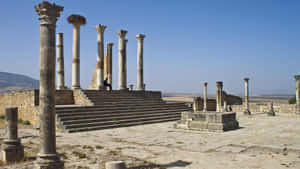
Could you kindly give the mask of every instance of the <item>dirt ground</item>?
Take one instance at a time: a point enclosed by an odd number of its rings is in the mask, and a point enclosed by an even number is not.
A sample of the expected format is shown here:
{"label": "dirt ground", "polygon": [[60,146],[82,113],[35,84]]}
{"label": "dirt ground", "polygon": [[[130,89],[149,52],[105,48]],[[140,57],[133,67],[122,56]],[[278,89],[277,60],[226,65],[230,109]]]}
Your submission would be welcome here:
{"label": "dirt ground", "polygon": [[[151,168],[194,169],[283,169],[287,168],[300,169],[300,116],[292,114],[278,114],[274,117],[270,117],[265,114],[257,113],[249,117],[239,114],[238,119],[241,128],[237,130],[221,133],[216,133],[173,129],[173,122],[147,125],[78,133],[72,134],[57,132],[57,149],[65,163],[66,169],[104,169],[105,162],[113,160],[121,160],[125,161],[128,168],[135,169]],[[20,128],[19,134],[25,147],[26,159],[22,163],[8,165],[0,164],[0,168],[7,169],[32,169],[39,145],[39,131],[28,128],[24,129]],[[5,136],[5,130],[0,128],[0,143]]]}

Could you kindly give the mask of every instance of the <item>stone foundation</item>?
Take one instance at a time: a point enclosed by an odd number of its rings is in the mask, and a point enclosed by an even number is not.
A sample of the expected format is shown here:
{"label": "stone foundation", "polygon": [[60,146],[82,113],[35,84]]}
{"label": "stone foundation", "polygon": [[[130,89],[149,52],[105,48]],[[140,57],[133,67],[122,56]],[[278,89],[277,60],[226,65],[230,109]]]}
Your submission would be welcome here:
{"label": "stone foundation", "polygon": [[181,120],[177,122],[174,126],[176,128],[183,129],[187,129],[204,131],[217,132],[221,132],[238,129],[239,128],[239,124],[237,120],[236,119],[236,113],[228,112],[193,112],[190,111],[186,112],[182,112],[181,119]]}

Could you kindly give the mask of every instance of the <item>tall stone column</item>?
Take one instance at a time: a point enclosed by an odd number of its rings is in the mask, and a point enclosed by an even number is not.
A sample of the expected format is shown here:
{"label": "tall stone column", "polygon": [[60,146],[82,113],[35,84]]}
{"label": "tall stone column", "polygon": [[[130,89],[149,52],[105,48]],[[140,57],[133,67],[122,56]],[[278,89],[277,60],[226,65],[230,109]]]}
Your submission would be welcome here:
{"label": "tall stone column", "polygon": [[66,89],[65,83],[64,68],[64,54],[63,37],[63,33],[58,33],[57,36],[57,88],[58,90],[62,90]]}
{"label": "tall stone column", "polygon": [[96,86],[98,90],[104,90],[104,32],[106,28],[106,26],[104,25],[98,25],[96,26],[97,34],[97,43],[98,47],[97,56],[97,70],[96,68],[97,75]]}
{"label": "tall stone column", "polygon": [[300,114],[300,75],[295,75],[294,78],[295,76],[296,84],[296,113]]}
{"label": "tall stone column", "polygon": [[223,86],[223,82],[219,81],[217,82],[216,83],[216,89],[217,87],[216,92],[216,112],[222,112],[222,92],[223,94],[222,90]]}
{"label": "tall stone column", "polygon": [[113,43],[107,43],[107,50],[106,54],[107,58],[107,75],[108,83],[111,84],[112,87],[112,51]]}
{"label": "tall stone column", "polygon": [[7,134],[7,138],[3,140],[3,143],[1,148],[2,152],[2,161],[5,162],[16,162],[22,160],[24,157],[24,148],[21,144],[20,140],[18,137],[18,110],[15,106],[15,108],[6,108],[5,111],[6,128]]}
{"label": "tall stone column", "polygon": [[247,115],[251,115],[251,113],[249,109],[249,88],[248,81],[249,83],[249,78],[244,78],[245,84],[245,105],[244,109],[245,107],[244,114]]}
{"label": "tall stone column", "polygon": [[138,39],[138,43],[137,60],[137,86],[136,90],[139,91],[143,91],[144,89],[144,83],[143,66],[143,41],[145,37],[146,36],[142,34],[138,34],[137,36],[136,34],[137,41]]}
{"label": "tall stone column", "polygon": [[35,164],[37,169],[60,169],[64,168],[63,162],[61,162],[59,157],[56,151],[56,133],[55,122],[56,124],[55,115],[55,70],[56,50],[55,45],[56,23],[57,19],[60,15],[60,12],[63,11],[63,7],[59,6],[54,3],[49,3],[45,1],[35,7],[36,12],[39,14],[41,22],[40,27],[40,86],[39,95],[40,101],[39,105],[40,127],[40,151],[38,155],[37,154],[38,158]]}
{"label": "tall stone column", "polygon": [[203,112],[206,112],[208,110],[207,107],[207,84],[209,83],[205,82],[204,83],[203,98]]}
{"label": "tall stone column", "polygon": [[86,24],[86,20],[83,16],[77,15],[72,15],[68,17],[68,22],[71,24],[73,24],[73,53],[72,72],[72,89],[80,89],[80,29],[81,25],[85,25]]}
{"label": "tall stone column", "polygon": [[126,42],[125,37],[127,33],[127,31],[125,30],[120,30],[117,32],[119,36],[119,90],[128,90],[127,87],[127,75],[126,58]]}
{"label": "tall stone column", "polygon": [[193,108],[194,112],[200,111],[200,101],[201,101],[200,97],[194,97],[193,100]]}

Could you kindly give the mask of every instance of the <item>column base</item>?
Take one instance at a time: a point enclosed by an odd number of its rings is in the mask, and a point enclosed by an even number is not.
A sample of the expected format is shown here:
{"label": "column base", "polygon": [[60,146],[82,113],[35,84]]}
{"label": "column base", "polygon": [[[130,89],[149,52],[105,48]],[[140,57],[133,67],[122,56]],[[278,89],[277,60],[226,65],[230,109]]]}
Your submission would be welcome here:
{"label": "column base", "polygon": [[36,161],[35,162],[35,169],[64,169],[64,162],[60,160],[59,155],[57,154],[38,154],[38,157]]}
{"label": "column base", "polygon": [[251,112],[249,110],[245,110],[244,113],[244,115],[251,115]]}
{"label": "column base", "polygon": [[275,113],[276,112],[272,111],[267,113],[269,117],[270,116],[275,116]]}
{"label": "column base", "polygon": [[21,144],[19,139],[15,140],[4,140],[4,141],[1,148],[2,150],[1,155],[2,153],[2,158],[1,160],[6,163],[9,162],[16,162],[21,161],[24,157],[24,148]]}

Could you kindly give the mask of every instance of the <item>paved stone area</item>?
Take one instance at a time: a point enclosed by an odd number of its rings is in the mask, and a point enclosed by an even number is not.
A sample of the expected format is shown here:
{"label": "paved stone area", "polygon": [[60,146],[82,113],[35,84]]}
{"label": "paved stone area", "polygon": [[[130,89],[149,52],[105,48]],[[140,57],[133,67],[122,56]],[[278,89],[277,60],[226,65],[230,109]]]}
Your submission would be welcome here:
{"label": "paved stone area", "polygon": [[[237,116],[241,128],[237,130],[221,133],[215,133],[175,129],[172,127],[174,122],[147,125],[97,131],[71,134],[57,132],[57,139],[58,151],[68,158],[63,158],[68,168],[76,168],[76,166],[83,166],[92,169],[102,167],[107,160],[124,160],[132,168],[153,167],[159,165],[166,168],[179,169],[242,169],[282,169],[287,168],[300,169],[300,116],[289,114],[278,114],[274,118],[266,115],[257,113],[249,117],[239,114]],[[38,145],[38,131],[30,129],[21,130],[22,141],[27,146],[29,142],[33,145]],[[86,158],[75,158],[81,150],[86,156]],[[4,130],[0,128],[0,139],[3,138]],[[93,147],[94,151],[85,151],[89,147]],[[112,154],[117,155],[113,158],[106,158]]]}

